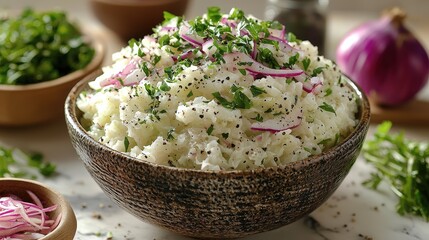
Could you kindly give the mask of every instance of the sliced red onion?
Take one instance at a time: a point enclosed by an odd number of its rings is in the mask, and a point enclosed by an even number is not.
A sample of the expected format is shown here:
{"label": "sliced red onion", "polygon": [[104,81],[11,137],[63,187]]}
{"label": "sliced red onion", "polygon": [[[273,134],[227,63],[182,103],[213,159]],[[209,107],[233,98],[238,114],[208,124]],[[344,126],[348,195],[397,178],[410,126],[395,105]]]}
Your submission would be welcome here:
{"label": "sliced red onion", "polygon": [[195,47],[201,47],[204,41],[201,37],[197,36],[194,35],[189,33],[190,27],[184,24],[180,27],[179,32],[180,36],[186,41],[188,42]]}
{"label": "sliced red onion", "polygon": [[315,76],[317,77],[312,77],[303,83],[303,90],[309,93],[317,94],[317,92],[316,90],[318,87],[323,85],[323,82],[321,77]]}
{"label": "sliced red onion", "polygon": [[286,41],[285,38],[285,27],[286,26],[282,25],[282,29],[281,30],[275,29],[269,29],[269,31],[271,35],[272,36],[283,40]]}
{"label": "sliced red onion", "polygon": [[149,42],[156,42],[156,39],[149,35],[147,35],[142,39],[145,40]]}
{"label": "sliced red onion", "polygon": [[294,77],[303,74],[303,70],[299,69],[275,69],[269,68],[251,58],[251,57],[241,52],[234,53],[230,53],[224,55],[225,64],[230,66],[235,69],[244,68],[252,74],[260,74],[264,76],[281,77]]}
{"label": "sliced red onion", "polygon": [[15,197],[4,197],[0,198],[0,237],[11,239],[38,239],[53,230],[52,226],[56,223],[60,221],[60,217],[55,220],[50,220],[47,213],[55,210],[57,206],[55,205],[44,208],[39,198],[35,194],[30,191],[27,191],[30,197],[35,202],[33,203],[25,202],[20,200]]}
{"label": "sliced red onion", "polygon": [[[136,61],[132,60],[124,67],[124,69],[110,77],[101,81],[100,84],[101,87],[110,86],[108,85],[113,85],[118,88],[122,86],[123,85],[133,85],[137,83],[138,82],[127,82],[125,83],[124,81],[128,75],[129,75],[135,70],[138,68],[138,64]],[[122,83],[120,82],[123,81]]]}
{"label": "sliced red onion", "polygon": [[173,61],[175,61],[175,62],[179,59],[183,60],[184,59],[188,59],[194,57],[194,55],[193,50],[188,50],[184,52],[177,57],[178,56],[172,56]]}
{"label": "sliced red onion", "polygon": [[293,55],[297,53],[302,56],[303,55],[303,51],[299,49],[293,47],[284,39],[279,38],[274,36],[269,36],[268,39],[273,40],[279,42],[279,47],[280,51],[288,54],[289,55]]}
{"label": "sliced red onion", "polygon": [[274,133],[291,129],[298,127],[301,123],[303,115],[303,112],[302,107],[294,107],[290,113],[288,114],[284,114],[276,116],[274,118],[261,122],[256,122],[251,125],[251,129],[253,130],[260,131],[268,131],[272,133]]}
{"label": "sliced red onion", "polygon": [[252,51],[250,55],[251,55],[252,59],[256,59],[258,51],[257,50],[257,45],[255,41],[253,41]]}
{"label": "sliced red onion", "polygon": [[220,21],[222,23],[225,25],[226,25],[232,28],[236,28],[237,26],[237,22],[235,20],[231,20],[225,17],[222,17]]}
{"label": "sliced red onion", "polygon": [[214,45],[213,43],[213,39],[212,39],[205,41],[202,45],[202,52],[206,54],[206,55],[210,57],[215,53],[217,49]]}
{"label": "sliced red onion", "polygon": [[160,30],[160,32],[168,32],[168,33],[177,31],[178,29],[177,27],[171,26],[163,26]]}

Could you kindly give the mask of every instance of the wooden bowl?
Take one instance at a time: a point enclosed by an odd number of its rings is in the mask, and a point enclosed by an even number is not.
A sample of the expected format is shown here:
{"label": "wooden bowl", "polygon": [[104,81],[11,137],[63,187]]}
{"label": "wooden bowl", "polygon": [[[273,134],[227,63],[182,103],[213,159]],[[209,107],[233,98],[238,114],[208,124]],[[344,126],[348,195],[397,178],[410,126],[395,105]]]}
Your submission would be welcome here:
{"label": "wooden bowl", "polygon": [[95,50],[95,54],[91,62],[84,68],[73,72],[57,79],[39,83],[24,85],[0,85],[0,125],[7,126],[20,126],[37,124],[49,121],[63,116],[63,112],[64,102],[67,95],[73,86],[87,75],[99,69],[104,59],[105,52],[105,48],[101,41],[88,34],[84,34],[89,38],[91,43]]}
{"label": "wooden bowl", "polygon": [[352,81],[347,80],[347,86],[359,96],[359,112],[357,118],[359,122],[351,134],[339,144],[317,155],[283,166],[241,171],[207,171],[184,169],[160,165],[137,159],[123,153],[113,150],[90,137],[79,122],[82,114],[75,105],[77,97],[87,86],[88,80],[94,80],[90,78],[76,85],[69,94],[65,106],[66,121],[73,146],[83,161],[88,171],[108,197],[128,212],[141,219],[183,235],[199,238],[215,238],[220,239],[237,238],[278,228],[293,222],[308,214],[317,208],[330,197],[346,176],[359,154],[370,123],[370,109],[368,99]]}
{"label": "wooden bowl", "polygon": [[47,186],[36,181],[23,179],[11,178],[0,178],[0,196],[11,194],[15,195],[26,201],[31,201],[26,191],[32,191],[35,195],[39,197],[44,206],[51,206],[56,204],[58,208],[54,211],[49,213],[48,214],[51,219],[55,219],[60,214],[62,215],[60,223],[55,229],[40,240],[72,240],[75,234],[77,227],[77,221],[73,210],[65,198],[58,192]]}
{"label": "wooden bowl", "polygon": [[128,40],[131,38],[141,38],[152,33],[153,28],[164,20],[163,12],[166,11],[182,17],[188,4],[188,0],[91,0],[90,3],[91,8],[95,16],[99,19],[101,23],[114,32],[124,40]]}

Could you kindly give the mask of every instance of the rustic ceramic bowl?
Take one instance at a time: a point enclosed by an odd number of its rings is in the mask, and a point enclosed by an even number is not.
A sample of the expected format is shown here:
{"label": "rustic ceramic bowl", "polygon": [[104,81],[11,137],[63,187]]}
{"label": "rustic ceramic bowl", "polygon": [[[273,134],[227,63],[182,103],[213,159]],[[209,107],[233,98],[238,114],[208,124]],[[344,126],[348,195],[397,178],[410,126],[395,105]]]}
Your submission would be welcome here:
{"label": "rustic ceramic bowl", "polygon": [[217,172],[183,169],[158,165],[137,159],[109,148],[89,136],[79,122],[82,114],[76,107],[76,99],[81,91],[87,88],[87,80],[76,85],[69,94],[65,106],[66,120],[73,145],[93,178],[107,195],[121,207],[141,219],[186,236],[201,238],[235,238],[270,230],[292,223],[316,209],[335,191],[348,173],[358,156],[370,123],[370,108],[367,98],[352,81],[347,80],[349,87],[359,95],[359,121],[355,129],[344,141],[320,154],[282,167],[273,167],[255,170]]}
{"label": "rustic ceramic bowl", "polygon": [[67,95],[73,86],[87,75],[99,69],[103,61],[105,53],[105,48],[102,42],[94,36],[86,34],[95,50],[95,55],[91,62],[84,68],[71,73],[57,79],[44,82],[26,85],[0,85],[0,125],[7,126],[20,126],[37,124],[49,121],[63,116],[64,110],[64,102]]}
{"label": "rustic ceramic bowl", "polygon": [[101,23],[114,32],[124,40],[128,40],[131,38],[141,38],[152,33],[152,29],[163,21],[163,12],[166,11],[182,17],[188,4],[188,0],[91,0],[90,5],[94,15],[98,18]]}
{"label": "rustic ceramic bowl", "polygon": [[61,213],[61,220],[59,224],[55,229],[40,240],[72,240],[75,234],[77,227],[77,221],[73,210],[67,200],[57,191],[47,186],[36,181],[23,179],[11,178],[0,178],[0,196],[3,196],[11,194],[15,195],[26,201],[31,201],[31,200],[26,192],[28,190],[33,192],[37,196],[38,196],[44,206],[51,206],[56,204],[58,208],[54,211],[49,213],[48,214],[51,219],[55,219]]}

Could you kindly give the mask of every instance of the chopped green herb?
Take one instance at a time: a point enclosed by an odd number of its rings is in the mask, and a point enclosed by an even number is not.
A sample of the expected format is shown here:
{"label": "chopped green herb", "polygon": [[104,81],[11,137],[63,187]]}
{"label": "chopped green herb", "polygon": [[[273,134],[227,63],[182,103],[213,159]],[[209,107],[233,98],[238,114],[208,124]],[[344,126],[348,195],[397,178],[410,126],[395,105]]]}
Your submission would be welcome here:
{"label": "chopped green herb", "polygon": [[0,53],[0,84],[13,85],[23,85],[49,81],[66,75],[70,73],[83,68],[91,62],[95,54],[95,50],[84,37],[78,26],[70,20],[65,12],[61,11],[43,11],[38,12],[28,7],[15,17],[4,17],[0,19],[0,44],[1,48]]}
{"label": "chopped green herb", "polygon": [[263,88],[257,87],[253,85],[250,88],[250,90],[252,94],[253,97],[255,97],[264,93],[267,93]]}
{"label": "chopped green herb", "polygon": [[171,88],[164,80],[159,88],[160,90],[166,92],[170,90]]}
{"label": "chopped green herb", "polygon": [[161,56],[159,55],[153,55],[153,63],[154,67],[161,59]]}
{"label": "chopped green herb", "polygon": [[168,45],[170,42],[170,36],[167,34],[164,35],[158,39],[158,43],[159,43],[161,47],[165,45]]}
{"label": "chopped green herb", "polygon": [[167,139],[168,141],[173,140],[175,139],[173,134],[174,134],[175,129],[173,128],[169,130],[168,129],[167,135]]}
{"label": "chopped green herb", "polygon": [[207,134],[210,135],[211,135],[214,129],[214,125],[212,123],[209,128],[207,130]]}
{"label": "chopped green herb", "polygon": [[163,15],[165,21],[169,21],[177,16],[169,12],[165,11],[164,10]]}
{"label": "chopped green herb", "polygon": [[290,42],[295,42],[299,43],[302,42],[298,39],[297,39],[296,35],[292,34],[294,33],[288,32],[287,35],[287,41]]}
{"label": "chopped green herb", "polygon": [[241,74],[245,76],[246,76],[246,70],[244,69],[238,69]]}
{"label": "chopped green herb", "polygon": [[143,62],[141,65],[141,69],[142,69],[146,76],[149,76],[150,75],[150,71],[148,67],[147,66],[147,62]]}
{"label": "chopped green herb", "polygon": [[326,97],[332,94],[332,90],[333,89],[330,88],[326,89],[324,97],[325,96]]}
{"label": "chopped green herb", "polygon": [[323,103],[323,104],[319,106],[319,108],[325,111],[333,113],[336,115],[335,109],[330,105],[328,103],[324,102]]}
{"label": "chopped green herb", "polygon": [[32,173],[31,168],[36,169],[42,175],[46,177],[52,176],[56,170],[56,165],[50,162],[44,161],[42,153],[27,153],[17,148],[7,148],[3,146],[0,146],[0,177],[17,177],[30,178],[34,179],[38,177]]}
{"label": "chopped green herb", "polygon": [[250,118],[253,120],[255,120],[259,122],[263,122],[263,118],[258,112],[257,115],[255,118]]}
{"label": "chopped green herb", "polygon": [[188,98],[193,96],[193,94],[192,89],[187,95]]}
{"label": "chopped green herb", "polygon": [[127,152],[129,147],[129,142],[128,137],[125,137],[124,140],[124,144],[125,152]]}
{"label": "chopped green herb", "polygon": [[307,71],[309,66],[311,62],[312,61],[308,58],[306,58],[302,60],[303,67],[305,71]]}
{"label": "chopped green herb", "polygon": [[323,72],[324,67],[319,67],[315,69],[314,69],[311,75],[313,77],[317,76],[318,75]]}
{"label": "chopped green herb", "polygon": [[218,92],[211,93],[223,107],[230,109],[234,109],[238,108],[243,109],[247,109],[251,108],[252,104],[251,100],[240,90],[242,89],[238,87],[234,85],[231,87],[231,91],[233,95],[233,100],[229,101],[223,97],[222,98],[221,94]]}
{"label": "chopped green herb", "polygon": [[222,14],[220,12],[220,8],[218,7],[209,7],[208,9],[207,16],[210,21],[214,23],[218,22],[222,17]]}
{"label": "chopped green herb", "polygon": [[377,127],[374,137],[365,141],[363,147],[363,157],[376,168],[376,172],[372,173],[370,178],[362,184],[368,187],[376,190],[381,182],[385,181],[390,185],[390,189],[398,196],[399,200],[396,209],[400,215],[409,214],[420,216],[427,221],[429,221],[429,144],[426,142],[419,142],[406,139],[403,133],[394,134],[390,132],[392,126],[392,122],[384,122]]}

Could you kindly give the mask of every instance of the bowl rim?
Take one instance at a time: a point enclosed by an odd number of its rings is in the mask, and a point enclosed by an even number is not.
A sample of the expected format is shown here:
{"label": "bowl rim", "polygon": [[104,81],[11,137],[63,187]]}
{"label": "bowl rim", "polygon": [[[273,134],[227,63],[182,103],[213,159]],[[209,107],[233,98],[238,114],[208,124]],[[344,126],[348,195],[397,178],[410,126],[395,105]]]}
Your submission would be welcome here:
{"label": "bowl rim", "polygon": [[95,71],[99,68],[104,60],[106,52],[106,47],[104,41],[99,37],[88,29],[84,28],[79,25],[82,33],[82,37],[87,40],[94,49],[94,55],[91,61],[83,68],[76,70],[58,78],[44,81],[42,82],[23,85],[12,85],[0,84],[0,91],[11,91],[9,92],[29,91],[42,89],[49,88],[64,84],[68,82],[72,81]]}
{"label": "bowl rim", "polygon": [[57,238],[58,236],[62,236],[64,229],[69,229],[66,231],[74,231],[73,234],[74,236],[76,234],[77,224],[76,216],[70,204],[64,196],[59,192],[53,188],[46,185],[46,184],[34,180],[19,178],[15,178],[7,177],[5,178],[0,178],[0,184],[3,182],[9,182],[13,184],[13,185],[17,184],[24,185],[33,185],[40,188],[48,191],[54,194],[58,198],[55,202],[60,209],[59,211],[62,215],[59,223],[56,228],[40,239],[40,240]]}
{"label": "bowl rim", "polygon": [[77,119],[76,110],[76,101],[80,93],[87,87],[89,82],[101,71],[97,71],[89,75],[77,83],[72,89],[66,99],[65,104],[65,117],[66,121],[76,132],[98,148],[102,149],[128,159],[132,161],[136,161],[142,164],[155,169],[162,169],[166,171],[170,171],[194,174],[223,176],[238,175],[242,176],[275,171],[279,171],[287,169],[299,169],[305,166],[316,164],[321,159],[320,157],[324,155],[332,155],[345,145],[356,135],[361,131],[365,131],[370,123],[370,106],[368,98],[361,88],[352,80],[344,74],[341,76],[346,79],[346,85],[357,94],[359,103],[358,110],[360,113],[360,117],[356,125],[346,138],[345,138],[338,144],[323,151],[319,154],[311,156],[301,160],[294,161],[284,165],[252,169],[238,170],[222,170],[218,171],[212,170],[204,170],[185,168],[175,167],[154,163],[133,157],[125,153],[113,149],[104,144],[100,143],[90,136]]}

